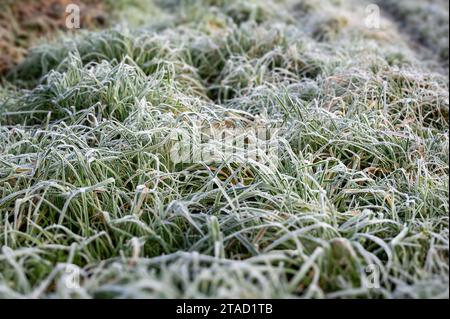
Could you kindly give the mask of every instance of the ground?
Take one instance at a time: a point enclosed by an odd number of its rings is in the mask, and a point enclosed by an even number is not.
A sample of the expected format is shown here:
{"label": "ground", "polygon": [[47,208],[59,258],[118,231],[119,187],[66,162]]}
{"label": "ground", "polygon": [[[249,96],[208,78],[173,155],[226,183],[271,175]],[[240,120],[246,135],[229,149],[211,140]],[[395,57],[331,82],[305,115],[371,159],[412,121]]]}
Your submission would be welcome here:
{"label": "ground", "polygon": [[5,0],[0,5],[0,49],[3,53],[0,57],[0,74],[5,74],[15,65],[22,60],[24,56],[30,48],[43,40],[42,38],[48,39],[55,36],[59,31],[67,31],[65,26],[66,16],[65,9],[68,4],[75,4],[79,5],[82,13],[81,25],[83,28],[90,29],[101,27],[106,24],[106,18],[108,7],[100,0],[83,1],[77,0],[23,0],[19,1]]}
{"label": "ground", "polygon": [[[311,0],[254,1],[208,0],[135,1],[120,1],[110,9],[105,30],[72,32],[43,42],[28,52],[28,43],[17,60],[12,52],[2,56],[14,59],[0,90],[0,297],[35,298],[287,298],[449,298],[449,183],[448,4],[444,1],[377,1],[381,11],[380,28],[367,26],[367,1]],[[183,161],[172,150],[189,149],[182,133],[209,138],[207,145],[218,157],[191,150]],[[232,144],[238,155],[230,154],[207,133],[213,129],[225,135],[245,132],[244,146]],[[267,139],[275,138],[275,151],[245,156],[257,137],[251,133],[264,127]]]}

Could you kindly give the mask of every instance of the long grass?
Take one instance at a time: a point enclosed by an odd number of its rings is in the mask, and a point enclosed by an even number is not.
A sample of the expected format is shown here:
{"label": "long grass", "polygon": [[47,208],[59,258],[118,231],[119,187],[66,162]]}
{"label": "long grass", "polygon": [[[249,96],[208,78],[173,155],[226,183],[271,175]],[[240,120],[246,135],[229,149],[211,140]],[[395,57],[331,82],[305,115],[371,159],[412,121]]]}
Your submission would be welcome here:
{"label": "long grass", "polygon": [[[151,8],[162,12],[158,21],[134,30],[124,27],[93,33],[87,33],[36,48],[15,71],[0,93],[0,297],[20,298],[144,298],[287,298],[448,298],[449,204],[448,76],[431,72],[390,24],[380,29],[368,29],[364,24],[364,6],[361,2],[307,1],[156,1]],[[278,161],[231,158],[216,162],[175,163],[171,155],[174,129],[193,130],[193,123],[200,121],[244,128],[259,123],[280,129]],[[79,288],[67,286],[67,268],[79,270]],[[379,286],[370,286],[375,271]]]}

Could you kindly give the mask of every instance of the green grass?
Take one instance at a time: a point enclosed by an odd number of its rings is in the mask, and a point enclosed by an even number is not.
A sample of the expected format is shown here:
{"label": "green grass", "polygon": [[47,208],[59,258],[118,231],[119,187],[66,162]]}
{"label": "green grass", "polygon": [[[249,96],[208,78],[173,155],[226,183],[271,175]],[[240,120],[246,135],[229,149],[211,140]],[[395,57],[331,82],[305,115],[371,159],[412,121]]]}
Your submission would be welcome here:
{"label": "green grass", "polygon": [[[335,1],[157,1],[151,7],[162,12],[157,21],[144,26],[87,33],[36,48],[18,68],[0,92],[0,297],[129,298],[285,298],[448,298],[449,199],[448,76],[431,72],[391,25],[375,31],[364,26],[364,4]],[[247,129],[256,123],[279,128],[279,161],[261,162],[236,158],[210,163],[176,164],[171,156],[173,129],[190,129],[197,120]],[[80,288],[67,287],[67,265],[80,269]],[[369,287],[372,266],[379,272],[380,288]]]}

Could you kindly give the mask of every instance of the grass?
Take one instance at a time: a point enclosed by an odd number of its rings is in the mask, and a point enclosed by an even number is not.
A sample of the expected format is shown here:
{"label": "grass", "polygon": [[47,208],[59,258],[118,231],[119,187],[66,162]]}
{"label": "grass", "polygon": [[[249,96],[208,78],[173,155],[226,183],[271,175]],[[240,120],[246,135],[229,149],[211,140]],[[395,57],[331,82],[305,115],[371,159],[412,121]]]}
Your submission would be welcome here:
{"label": "grass", "polygon": [[[319,1],[156,1],[149,7],[160,12],[158,19],[142,27],[119,27],[105,31],[84,33],[35,48],[0,89],[0,279],[0,297],[16,298],[177,298],[448,298],[449,197],[448,76],[431,71],[389,22],[380,29],[368,29],[364,24],[364,6],[361,2]],[[230,127],[246,128],[258,123],[280,129],[278,161],[263,162],[232,157],[213,163],[178,164],[173,161],[170,151],[175,142],[172,134],[175,129],[193,130],[193,123],[199,120],[208,123],[224,123]],[[80,286],[74,289],[67,286],[67,269],[79,269]],[[379,287],[371,289],[372,267],[378,275]]]}

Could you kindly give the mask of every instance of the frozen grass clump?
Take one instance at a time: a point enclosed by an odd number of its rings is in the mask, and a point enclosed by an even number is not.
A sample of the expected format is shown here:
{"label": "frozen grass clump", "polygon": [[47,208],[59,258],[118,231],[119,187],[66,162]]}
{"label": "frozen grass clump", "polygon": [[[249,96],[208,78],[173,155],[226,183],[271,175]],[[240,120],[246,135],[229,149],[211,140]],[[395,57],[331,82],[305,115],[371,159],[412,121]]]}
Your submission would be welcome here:
{"label": "frozen grass clump", "polygon": [[[0,297],[67,298],[288,298],[448,298],[449,202],[448,76],[433,73],[393,27],[371,31],[364,26],[364,5],[334,1],[206,1],[154,1],[156,8],[166,13],[156,26],[125,28],[88,33],[37,48],[17,70],[15,80],[5,83],[0,95]],[[262,156],[262,160],[231,156],[212,161],[175,162],[172,151],[179,130],[194,135],[198,122],[229,129],[247,129],[259,125],[277,130],[277,157]],[[78,272],[79,287],[67,287],[67,269]],[[333,24],[335,11],[345,24]],[[211,144],[220,153],[221,145]]]}
{"label": "frozen grass clump", "polygon": [[90,64],[83,67],[79,58],[71,57],[67,63],[67,69],[63,72],[51,71],[47,76],[44,84],[38,86],[16,102],[19,106],[16,112],[29,111],[33,119],[42,121],[42,117],[36,118],[35,114],[42,114],[50,120],[55,119],[72,119],[77,112],[89,110],[98,114],[100,119],[104,117],[122,120],[135,110],[136,102],[145,97],[151,84],[140,70],[124,63],[113,66],[105,61],[98,64]]}

